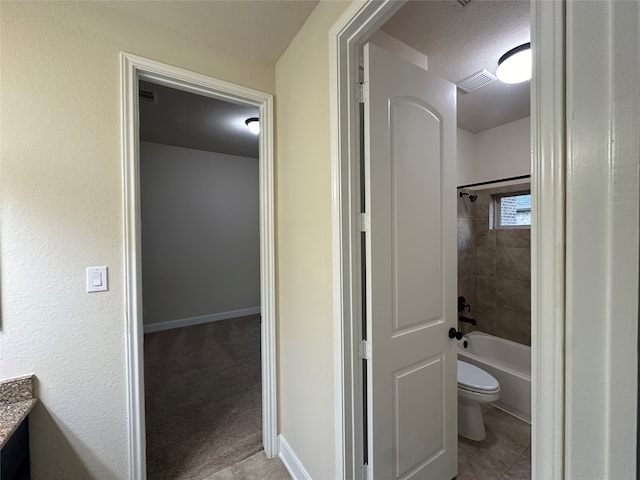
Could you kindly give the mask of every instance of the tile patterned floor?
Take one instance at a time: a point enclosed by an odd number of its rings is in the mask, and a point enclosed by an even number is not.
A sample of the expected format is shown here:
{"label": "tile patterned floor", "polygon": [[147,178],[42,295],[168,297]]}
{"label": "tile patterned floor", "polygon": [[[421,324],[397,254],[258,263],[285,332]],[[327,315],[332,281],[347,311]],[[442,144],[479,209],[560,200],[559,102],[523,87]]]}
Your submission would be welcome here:
{"label": "tile patterned floor", "polygon": [[490,405],[483,408],[487,437],[481,442],[476,442],[459,437],[458,467],[459,473],[455,480],[531,480],[531,428],[529,424]]}
{"label": "tile patterned floor", "polygon": [[252,456],[233,465],[217,472],[202,480],[290,480],[291,477],[279,458],[267,458],[263,450]]}
{"label": "tile patterned floor", "polygon": [[[458,465],[459,473],[455,480],[531,480],[531,444],[530,440],[531,430],[530,425],[492,406],[485,406],[484,411],[487,438],[481,442],[475,442],[459,437]],[[279,458],[268,459],[262,451],[234,465],[205,478],[205,480],[291,480],[290,476]]]}

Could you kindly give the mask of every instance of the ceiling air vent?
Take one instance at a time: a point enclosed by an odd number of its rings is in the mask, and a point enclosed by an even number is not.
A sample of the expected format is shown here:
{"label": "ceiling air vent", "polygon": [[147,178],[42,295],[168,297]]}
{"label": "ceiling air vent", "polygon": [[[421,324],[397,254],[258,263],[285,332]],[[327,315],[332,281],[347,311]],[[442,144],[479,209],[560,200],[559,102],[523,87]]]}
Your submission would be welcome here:
{"label": "ceiling air vent", "polygon": [[477,72],[462,80],[456,84],[458,88],[467,93],[469,93],[479,89],[491,83],[496,80],[496,77],[485,69]]}
{"label": "ceiling air vent", "polygon": [[465,7],[469,5],[474,0],[456,0],[456,1],[460,6]]}
{"label": "ceiling air vent", "polygon": [[142,100],[148,101],[153,103],[157,103],[157,93],[149,90],[145,90],[141,89],[139,91],[139,98]]}

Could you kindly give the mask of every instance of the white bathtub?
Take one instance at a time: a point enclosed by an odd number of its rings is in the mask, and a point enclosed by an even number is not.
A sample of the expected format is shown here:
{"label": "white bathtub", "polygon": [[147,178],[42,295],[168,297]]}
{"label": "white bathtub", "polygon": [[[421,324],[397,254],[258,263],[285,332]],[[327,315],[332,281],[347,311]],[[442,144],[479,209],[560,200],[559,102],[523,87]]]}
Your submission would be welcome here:
{"label": "white bathtub", "polygon": [[[494,405],[530,423],[531,419],[531,347],[480,332],[473,332],[464,336],[462,340],[458,341],[458,359],[475,365],[483,369],[495,377],[500,385],[500,398]],[[467,349],[463,345],[465,339],[468,343]]]}

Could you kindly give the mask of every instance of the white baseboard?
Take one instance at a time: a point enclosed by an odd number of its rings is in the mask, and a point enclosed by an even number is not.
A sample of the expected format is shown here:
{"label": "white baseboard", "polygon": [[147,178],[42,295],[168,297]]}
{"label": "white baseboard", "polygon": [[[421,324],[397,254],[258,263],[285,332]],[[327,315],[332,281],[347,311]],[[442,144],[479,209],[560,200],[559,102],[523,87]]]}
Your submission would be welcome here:
{"label": "white baseboard", "polygon": [[312,478],[306,470],[301,462],[293,451],[288,443],[285,439],[282,434],[278,435],[279,443],[279,452],[278,456],[286,467],[293,480],[312,480]]}
{"label": "white baseboard", "polygon": [[218,313],[161,322],[144,325],[144,334],[149,333],[183,327],[218,321],[223,320],[240,317],[258,314],[261,312],[261,308],[259,307],[254,307]]}

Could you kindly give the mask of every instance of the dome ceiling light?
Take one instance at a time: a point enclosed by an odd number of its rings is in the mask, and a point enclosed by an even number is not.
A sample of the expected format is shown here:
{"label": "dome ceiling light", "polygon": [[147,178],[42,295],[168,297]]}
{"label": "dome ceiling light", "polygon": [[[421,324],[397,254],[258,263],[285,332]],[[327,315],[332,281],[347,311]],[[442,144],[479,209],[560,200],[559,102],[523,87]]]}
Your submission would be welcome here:
{"label": "dome ceiling light", "polygon": [[245,123],[251,132],[252,133],[258,135],[260,130],[259,118],[255,117],[251,117],[253,118],[248,118],[245,122]]}
{"label": "dome ceiling light", "polygon": [[499,59],[496,74],[497,78],[502,82],[508,84],[517,84],[531,79],[532,71],[532,63],[531,48],[530,42],[518,46],[508,51]]}

